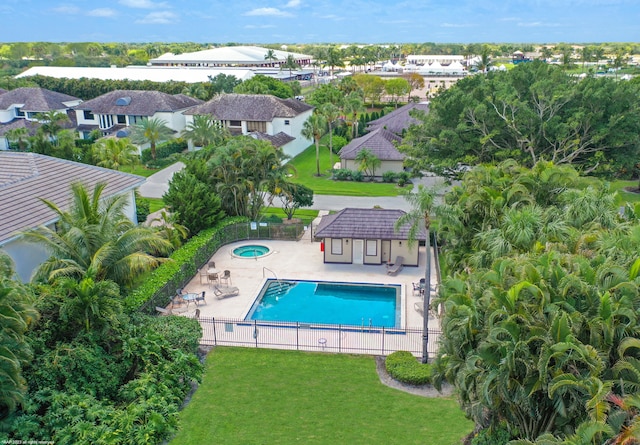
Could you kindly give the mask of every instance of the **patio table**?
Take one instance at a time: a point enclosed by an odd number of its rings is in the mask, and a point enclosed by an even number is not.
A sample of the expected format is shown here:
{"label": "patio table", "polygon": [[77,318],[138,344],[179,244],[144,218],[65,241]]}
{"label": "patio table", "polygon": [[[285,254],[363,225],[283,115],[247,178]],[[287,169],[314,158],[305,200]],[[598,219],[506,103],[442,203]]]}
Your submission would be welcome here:
{"label": "patio table", "polygon": [[196,300],[199,296],[200,298],[200,293],[189,293],[182,295],[182,299],[187,303],[187,308],[191,302],[196,302]]}

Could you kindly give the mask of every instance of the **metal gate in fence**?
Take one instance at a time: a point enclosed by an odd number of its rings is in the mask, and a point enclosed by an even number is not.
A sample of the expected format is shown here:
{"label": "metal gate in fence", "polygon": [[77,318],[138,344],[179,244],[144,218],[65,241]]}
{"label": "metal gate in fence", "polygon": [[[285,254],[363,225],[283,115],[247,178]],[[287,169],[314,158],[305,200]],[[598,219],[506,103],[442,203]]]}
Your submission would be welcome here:
{"label": "metal gate in fence", "polygon": [[[199,320],[203,330],[202,346],[233,346],[311,351],[321,351],[339,353],[386,355],[396,351],[408,351],[417,357],[422,356],[422,328],[394,328],[316,324],[296,322],[272,322],[256,320],[243,320],[201,317]],[[429,343],[428,347],[429,357],[434,358],[437,346],[440,330],[429,330]]]}

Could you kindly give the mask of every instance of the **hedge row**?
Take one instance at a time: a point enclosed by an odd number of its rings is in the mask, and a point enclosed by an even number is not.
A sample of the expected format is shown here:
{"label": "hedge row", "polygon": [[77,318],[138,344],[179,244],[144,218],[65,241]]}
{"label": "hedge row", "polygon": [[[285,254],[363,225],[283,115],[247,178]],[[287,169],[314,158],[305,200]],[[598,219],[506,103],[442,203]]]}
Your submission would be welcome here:
{"label": "hedge row", "polygon": [[139,310],[150,312],[157,306],[166,306],[175,294],[176,289],[182,287],[197,274],[198,268],[205,264],[221,246],[240,239],[246,239],[248,235],[248,224],[246,230],[243,228],[231,230],[226,230],[237,224],[249,221],[244,217],[233,217],[224,220],[214,227],[203,231],[193,237],[179,249],[174,252],[169,259],[148,275],[140,286],[126,297],[124,304],[125,309],[131,312]]}
{"label": "hedge row", "polygon": [[431,378],[432,370],[430,364],[420,364],[417,360],[410,352],[404,351],[397,351],[386,357],[385,364],[386,370],[392,378],[401,382],[413,385],[423,385],[431,383]]}

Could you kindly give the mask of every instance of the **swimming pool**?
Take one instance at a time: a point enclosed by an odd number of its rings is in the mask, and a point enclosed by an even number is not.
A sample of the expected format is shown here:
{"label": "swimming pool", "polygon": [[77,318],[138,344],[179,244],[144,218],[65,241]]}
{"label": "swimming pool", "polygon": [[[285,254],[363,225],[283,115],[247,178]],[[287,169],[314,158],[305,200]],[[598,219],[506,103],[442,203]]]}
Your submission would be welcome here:
{"label": "swimming pool", "polygon": [[400,327],[401,286],[392,284],[377,284],[268,279],[245,318],[247,320],[294,321],[307,323],[385,327]]}

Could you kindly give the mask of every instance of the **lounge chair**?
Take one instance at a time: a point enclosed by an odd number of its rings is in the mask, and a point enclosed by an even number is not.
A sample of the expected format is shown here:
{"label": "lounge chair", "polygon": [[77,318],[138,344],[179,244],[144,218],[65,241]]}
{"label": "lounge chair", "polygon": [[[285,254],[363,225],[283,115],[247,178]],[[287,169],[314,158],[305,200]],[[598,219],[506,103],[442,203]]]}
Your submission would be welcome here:
{"label": "lounge chair", "polygon": [[173,310],[160,307],[155,307],[156,311],[161,315],[172,315],[172,311]]}
{"label": "lounge chair", "polygon": [[232,287],[214,286],[213,291],[217,299],[223,299],[225,298],[239,295],[239,289],[236,287]]}
{"label": "lounge chair", "polygon": [[403,267],[403,263],[404,259],[403,256],[397,256],[395,262],[391,265],[387,264],[387,274],[392,275],[396,275]]}
{"label": "lounge chair", "polygon": [[199,302],[202,302],[206,304],[205,295],[205,291],[202,291],[202,292],[200,296],[196,297],[194,301],[195,301],[196,305],[199,305]]}

